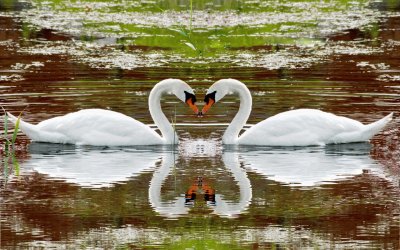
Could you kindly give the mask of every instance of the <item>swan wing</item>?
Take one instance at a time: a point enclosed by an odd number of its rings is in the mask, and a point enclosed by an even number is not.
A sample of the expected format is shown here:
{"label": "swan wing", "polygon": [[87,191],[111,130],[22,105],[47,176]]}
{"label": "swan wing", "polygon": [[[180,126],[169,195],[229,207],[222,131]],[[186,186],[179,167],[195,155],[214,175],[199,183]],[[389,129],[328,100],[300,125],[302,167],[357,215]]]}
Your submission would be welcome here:
{"label": "swan wing", "polygon": [[163,138],[148,126],[130,117],[120,113],[108,110],[98,109],[86,109],[80,111],[42,121],[36,126],[38,131],[37,136],[34,140],[39,141],[58,143],[69,143],[102,146],[144,145],[163,144]]}
{"label": "swan wing", "polygon": [[357,121],[318,110],[310,109],[299,109],[281,113],[271,117],[255,125],[243,133],[238,140],[239,144],[258,145],[285,146],[295,146],[322,145],[330,143],[339,143],[343,141],[335,141],[335,137],[345,141],[346,136],[337,136],[346,133],[351,133],[353,138],[355,133],[362,131],[365,125]]}

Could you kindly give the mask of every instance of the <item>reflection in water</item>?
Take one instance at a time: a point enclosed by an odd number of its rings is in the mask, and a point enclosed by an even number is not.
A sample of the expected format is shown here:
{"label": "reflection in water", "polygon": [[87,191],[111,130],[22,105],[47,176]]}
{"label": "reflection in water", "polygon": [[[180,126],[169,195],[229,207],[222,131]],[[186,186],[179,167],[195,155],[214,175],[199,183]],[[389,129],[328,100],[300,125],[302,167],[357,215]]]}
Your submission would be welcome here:
{"label": "reflection in water", "polygon": [[197,194],[204,192],[204,199],[207,205],[213,212],[215,214],[228,217],[235,217],[244,211],[250,203],[252,198],[252,188],[250,182],[244,169],[241,168],[236,159],[232,158],[230,154],[228,153],[223,155],[223,159],[225,166],[227,172],[232,174],[236,183],[239,187],[239,202],[227,200],[223,195],[215,193],[215,190],[205,183],[203,177],[198,177],[197,182],[189,188],[187,192],[177,197],[173,201],[163,202],[161,199],[161,191],[164,180],[169,176],[173,163],[172,157],[169,154],[161,164],[160,168],[155,171],[149,187],[149,200],[154,210],[158,212],[161,216],[173,218],[188,214],[195,202],[200,202],[200,199],[196,199]]}
{"label": "reflection in water", "polygon": [[23,164],[22,169],[26,170],[30,169],[46,175],[51,179],[59,179],[86,188],[96,188],[111,187],[115,184],[127,182],[131,177],[136,176],[146,170],[152,170],[156,165],[160,165],[154,172],[148,188],[148,198],[153,210],[163,217],[173,218],[188,215],[195,203],[204,202],[207,208],[217,215],[227,217],[236,217],[245,211],[251,203],[252,197],[252,187],[246,171],[254,172],[268,179],[290,186],[312,187],[362,174],[367,171],[376,175],[383,175],[380,166],[369,157],[370,145],[366,143],[339,145],[334,145],[323,147],[290,148],[262,147],[227,147],[220,155],[224,165],[225,173],[232,176],[235,184],[239,187],[238,200],[230,200],[220,193],[224,190],[216,190],[202,177],[196,177],[196,181],[186,192],[166,201],[162,201],[162,188],[166,179],[171,175],[172,170],[175,166],[177,156],[168,148],[159,147],[153,150],[145,147],[127,148],[114,148],[80,147],[72,145],[58,145],[42,143],[31,143],[30,148],[31,158]]}
{"label": "reflection in water", "polygon": [[248,170],[253,171],[275,181],[293,186],[315,186],[361,174],[366,171],[370,171],[376,174],[382,174],[382,170],[379,164],[370,158],[369,154],[370,150],[370,143],[355,143],[351,144],[331,145],[324,147],[286,148],[242,148],[241,153],[236,153],[241,162]]}
{"label": "reflection in water", "polygon": [[161,215],[167,217],[176,217],[180,215],[188,213],[189,208],[185,206],[185,198],[181,196],[176,198],[172,201],[166,202],[161,201],[161,190],[164,179],[166,179],[170,173],[171,170],[174,165],[174,156],[168,153],[161,163],[160,167],[154,172],[152,179],[150,182],[149,191],[149,201],[154,210]]}
{"label": "reflection in water", "polygon": [[226,201],[222,195],[216,195],[216,201],[217,205],[214,212],[222,215],[231,217],[239,214],[243,212],[249,205],[252,199],[252,189],[250,181],[248,178],[247,174],[244,169],[242,169],[238,161],[232,154],[228,152],[224,152],[222,158],[226,168],[228,172],[230,172],[233,176],[235,181],[240,189],[240,193],[239,202]]}
{"label": "reflection in water", "polygon": [[[197,167],[207,162],[207,158],[198,154],[192,159],[188,159],[188,154],[163,147],[107,148],[83,147],[37,143],[31,143],[30,148],[31,159],[25,162],[21,169],[31,169],[45,175],[48,180],[33,177],[32,183],[46,187],[63,185],[59,188],[52,188],[43,196],[43,191],[28,193],[23,198],[30,207],[21,206],[17,201],[14,206],[19,210],[18,221],[29,232],[37,228],[43,230],[43,237],[49,234],[53,237],[51,241],[45,240],[47,248],[52,241],[56,247],[67,245],[79,248],[82,242],[99,242],[104,248],[116,248],[120,242],[130,243],[139,241],[146,236],[146,244],[164,244],[172,239],[184,242],[195,234],[217,242],[260,242],[293,243],[300,244],[304,237],[309,237],[306,246],[318,245],[323,248],[329,246],[353,248],[353,242],[331,241],[331,237],[348,237],[355,242],[358,238],[343,232],[355,230],[372,235],[369,226],[358,229],[359,220],[391,230],[390,217],[395,208],[386,191],[388,182],[381,177],[380,166],[369,157],[370,144],[333,145],[324,147],[289,148],[259,147],[226,147],[218,152],[209,172],[195,171],[189,162],[193,159]],[[6,230],[16,231],[14,215],[5,209]],[[53,220],[59,222],[68,220],[69,226],[58,228],[55,224],[42,219],[44,211],[52,215]],[[353,223],[346,224],[336,223],[358,216]],[[360,241],[355,244],[370,246],[370,240]],[[179,230],[181,224],[194,224],[187,231],[185,226]],[[72,238],[65,236],[57,239],[55,235],[70,235],[77,234]],[[170,232],[170,225],[177,225],[178,230]],[[212,142],[208,141],[203,145],[199,145],[200,151]],[[168,192],[170,184],[175,184],[174,192]],[[231,218],[240,218],[241,228],[236,227],[237,220]],[[327,182],[331,184],[321,189],[312,187],[318,187]],[[66,186],[76,186],[65,194]],[[222,229],[214,227],[214,222],[218,225],[224,225]],[[54,179],[63,180],[68,183],[54,182]],[[308,186],[304,190],[296,186]],[[35,175],[28,171],[24,175]],[[369,187],[371,181],[377,183]],[[384,217],[376,217],[377,212]],[[336,224],[342,225],[335,230]],[[73,217],[64,217],[71,213]],[[62,197],[58,199],[45,197]],[[384,236],[389,237],[392,231]],[[30,226],[30,221],[36,222]],[[103,230],[104,224],[108,230]],[[213,221],[210,225],[209,218]]]}
{"label": "reflection in water", "polygon": [[[228,153],[223,155],[223,159],[227,172],[232,174],[240,189],[238,202],[227,200],[222,194],[215,194],[215,190],[210,187],[202,178],[185,193],[171,201],[161,201],[161,191],[163,182],[169,175],[175,163],[175,157],[173,153],[164,148],[160,147],[156,151],[145,147],[129,148],[113,148],[81,147],[73,145],[65,145],[41,143],[31,143],[30,148],[31,158],[23,164],[22,169],[26,170],[30,169],[46,175],[51,179],[62,180],[86,188],[96,188],[111,187],[118,183],[126,182],[132,177],[152,168],[159,162],[161,166],[155,171],[149,186],[149,201],[154,210],[162,216],[167,217],[177,217],[188,214],[193,204],[200,200],[195,199],[196,194],[204,193],[204,198],[208,206],[218,215],[232,217],[238,215],[246,209],[250,203],[252,197],[251,184],[244,169],[240,168],[239,162]],[[187,195],[192,197],[187,199]]]}
{"label": "reflection in water", "polygon": [[203,177],[199,176],[193,184],[188,190],[185,194],[185,205],[188,206],[193,206],[195,202],[199,195],[199,194],[204,196],[203,198],[207,205],[214,205],[216,204],[215,199],[215,189],[208,185],[206,181],[205,181]]}
{"label": "reflection in water", "polygon": [[149,150],[144,147],[140,148],[98,148],[82,147],[70,145],[39,143],[33,143],[29,146],[31,158],[23,164],[22,169],[26,170],[31,169],[40,173],[48,175],[52,179],[60,179],[84,187],[95,188],[110,187],[117,183],[126,181],[130,178],[137,175],[143,171],[154,167],[155,163],[161,159],[163,155],[155,150]]}

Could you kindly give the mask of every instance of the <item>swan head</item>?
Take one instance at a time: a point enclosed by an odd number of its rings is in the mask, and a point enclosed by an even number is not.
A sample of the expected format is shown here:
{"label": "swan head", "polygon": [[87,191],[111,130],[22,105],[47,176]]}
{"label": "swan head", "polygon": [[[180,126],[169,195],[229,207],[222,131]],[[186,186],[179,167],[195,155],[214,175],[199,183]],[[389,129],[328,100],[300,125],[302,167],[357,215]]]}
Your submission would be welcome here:
{"label": "swan head", "polygon": [[231,87],[235,85],[236,84],[244,85],[240,81],[233,79],[221,79],[213,84],[207,91],[206,95],[204,99],[205,105],[199,115],[203,115],[204,114],[210,109],[212,105],[220,100],[226,95],[231,93],[234,92],[234,88]]}
{"label": "swan head", "polygon": [[177,79],[166,79],[165,82],[169,82],[171,87],[169,92],[174,95],[183,102],[187,104],[194,112],[195,114],[199,113],[198,109],[195,103],[197,102],[196,97],[192,88],[185,82],[181,80]]}
{"label": "swan head", "polygon": [[195,103],[196,103],[196,96],[192,93],[185,91],[184,90],[185,95],[185,99],[184,102],[192,109],[195,114],[198,114],[199,112],[199,111]]}

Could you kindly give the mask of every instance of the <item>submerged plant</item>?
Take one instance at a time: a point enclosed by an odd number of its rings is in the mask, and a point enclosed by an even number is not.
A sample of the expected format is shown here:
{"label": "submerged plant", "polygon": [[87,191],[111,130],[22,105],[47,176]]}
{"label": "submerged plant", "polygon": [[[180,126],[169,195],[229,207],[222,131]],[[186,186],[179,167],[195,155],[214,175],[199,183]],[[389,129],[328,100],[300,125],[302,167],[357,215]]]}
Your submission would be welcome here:
{"label": "submerged plant", "polygon": [[8,131],[8,116],[6,112],[4,112],[4,135],[2,136],[3,158],[2,164],[5,178],[9,177],[10,163],[11,163],[14,168],[14,172],[18,177],[20,169],[19,164],[16,158],[15,153],[16,149],[15,144],[19,127],[21,114],[18,116],[11,138],[9,138]]}

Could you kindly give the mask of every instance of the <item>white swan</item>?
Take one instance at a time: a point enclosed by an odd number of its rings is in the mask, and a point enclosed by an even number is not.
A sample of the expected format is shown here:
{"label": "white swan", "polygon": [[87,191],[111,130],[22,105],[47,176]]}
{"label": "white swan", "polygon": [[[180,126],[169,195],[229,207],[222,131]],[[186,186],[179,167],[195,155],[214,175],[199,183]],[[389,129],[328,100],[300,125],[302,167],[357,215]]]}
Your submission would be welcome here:
{"label": "white swan", "polygon": [[384,127],[392,118],[393,112],[380,120],[368,125],[364,125],[358,121],[313,109],[299,109],[281,113],[264,120],[246,130],[239,138],[239,134],[246,122],[252,109],[252,98],[250,92],[245,84],[237,80],[231,79],[223,79],[214,83],[208,90],[204,100],[206,104],[201,113],[205,114],[212,105],[220,100],[226,95],[231,93],[239,95],[240,101],[239,111],[226,130],[222,138],[222,143],[227,144],[259,145],[280,146],[296,146],[319,145],[367,141]]}
{"label": "white swan", "polygon": [[[172,144],[177,142],[177,136],[172,126],[162,111],[160,101],[162,95],[170,93],[174,94],[182,101],[188,104],[195,113],[199,112],[195,104],[196,100],[195,96],[191,87],[183,81],[176,79],[166,79],[155,85],[151,91],[148,102],[150,113],[155,123],[163,136],[161,136],[148,126],[134,119],[123,114],[108,110],[98,109],[87,109],[43,121],[35,125],[20,120],[20,128],[31,140],[40,142],[61,143],[90,145],[101,146],[117,146],[140,145]],[[11,121],[15,124],[18,119],[8,112]]]}

